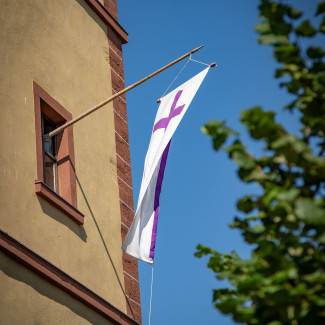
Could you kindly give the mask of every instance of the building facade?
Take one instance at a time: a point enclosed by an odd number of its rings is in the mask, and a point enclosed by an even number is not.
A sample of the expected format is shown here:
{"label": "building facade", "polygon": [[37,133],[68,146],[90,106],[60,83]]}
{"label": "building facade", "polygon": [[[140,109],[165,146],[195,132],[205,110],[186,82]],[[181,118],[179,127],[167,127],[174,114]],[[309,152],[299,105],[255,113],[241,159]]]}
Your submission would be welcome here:
{"label": "building facade", "polygon": [[124,95],[120,97],[52,138],[46,139],[44,135],[104,100],[125,87],[124,82],[122,45],[128,42],[128,35],[118,22],[116,0],[22,0],[0,0],[1,41],[0,80],[0,156],[0,171],[2,175],[0,183],[0,249],[0,285],[1,295],[0,302],[1,324],[141,324],[141,309],[137,261],[125,254],[121,249],[122,242],[134,216],[126,104]]}

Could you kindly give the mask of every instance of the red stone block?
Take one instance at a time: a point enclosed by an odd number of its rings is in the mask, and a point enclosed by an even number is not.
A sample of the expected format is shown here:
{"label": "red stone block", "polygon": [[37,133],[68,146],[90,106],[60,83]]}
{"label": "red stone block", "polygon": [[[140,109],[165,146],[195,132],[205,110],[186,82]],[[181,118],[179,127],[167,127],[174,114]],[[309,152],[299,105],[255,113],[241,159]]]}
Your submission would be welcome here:
{"label": "red stone block", "polygon": [[[114,110],[115,110],[117,114],[119,114],[121,118],[123,118],[127,123],[127,112],[126,105],[122,98],[123,98],[123,95],[122,95],[113,100],[113,104]],[[114,91],[113,94],[115,94]]]}
{"label": "red stone block", "polygon": [[114,17],[114,19],[118,20],[118,13],[117,6],[117,2],[113,0],[104,0],[104,6],[107,11]]}
{"label": "red stone block", "polygon": [[132,223],[134,218],[134,214],[132,210],[125,204],[122,202],[120,202],[121,220],[121,221],[129,227],[130,227]]}
{"label": "red stone block", "polygon": [[140,293],[138,290],[139,284],[140,283],[128,275],[126,274],[125,273],[124,279],[125,285],[126,295],[139,304],[141,303],[140,298]]}
{"label": "red stone block", "polygon": [[127,142],[129,142],[128,133],[128,125],[124,119],[119,116],[115,111],[114,113],[114,117],[115,131]]}
{"label": "red stone block", "polygon": [[138,279],[138,264],[137,260],[129,255],[123,251],[123,267],[124,271],[132,276],[137,279]]}
{"label": "red stone block", "polygon": [[115,138],[116,142],[116,151],[119,156],[122,157],[123,160],[130,164],[130,155],[128,142],[127,144],[120,136],[116,134]]}

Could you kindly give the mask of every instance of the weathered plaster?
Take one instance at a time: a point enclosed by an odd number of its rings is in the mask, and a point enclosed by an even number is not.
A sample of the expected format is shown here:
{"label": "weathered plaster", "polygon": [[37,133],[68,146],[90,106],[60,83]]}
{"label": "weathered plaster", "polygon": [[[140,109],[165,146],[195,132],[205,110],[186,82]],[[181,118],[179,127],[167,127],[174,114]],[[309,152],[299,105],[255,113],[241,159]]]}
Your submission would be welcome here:
{"label": "weathered plaster", "polygon": [[111,104],[107,105],[74,126],[74,140],[77,186],[77,196],[78,208],[85,216],[85,226],[79,226],[62,213],[35,194],[34,183],[36,175],[35,128],[33,94],[33,79],[75,117],[111,95],[111,77],[108,63],[106,27],[102,22],[82,0],[69,0],[53,1],[49,0],[35,1],[2,0],[0,14],[1,27],[0,32],[0,108],[0,171],[1,175],[0,188],[0,228],[110,302],[122,311],[126,310],[125,298],[118,282],[111,260],[123,285],[123,277],[120,227],[121,227],[118,187],[116,179],[112,178],[110,162],[116,161],[115,144],[114,117]]}

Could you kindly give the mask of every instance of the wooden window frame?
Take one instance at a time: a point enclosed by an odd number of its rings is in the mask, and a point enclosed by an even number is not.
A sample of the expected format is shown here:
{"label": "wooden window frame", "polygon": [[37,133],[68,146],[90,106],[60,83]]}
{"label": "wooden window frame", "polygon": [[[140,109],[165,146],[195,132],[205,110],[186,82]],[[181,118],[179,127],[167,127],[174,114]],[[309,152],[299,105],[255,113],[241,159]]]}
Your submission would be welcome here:
{"label": "wooden window frame", "polygon": [[42,130],[42,113],[59,126],[72,119],[71,113],[69,112],[53,98],[41,87],[35,81],[33,82],[34,98],[35,122],[36,148],[37,174],[37,179],[35,182],[35,190],[36,194],[52,204],[80,225],[84,223],[84,216],[77,208],[76,182],[74,149],[73,136],[73,130],[72,126],[67,128],[57,135],[57,150],[58,180],[59,189],[57,193],[44,183],[44,174]]}

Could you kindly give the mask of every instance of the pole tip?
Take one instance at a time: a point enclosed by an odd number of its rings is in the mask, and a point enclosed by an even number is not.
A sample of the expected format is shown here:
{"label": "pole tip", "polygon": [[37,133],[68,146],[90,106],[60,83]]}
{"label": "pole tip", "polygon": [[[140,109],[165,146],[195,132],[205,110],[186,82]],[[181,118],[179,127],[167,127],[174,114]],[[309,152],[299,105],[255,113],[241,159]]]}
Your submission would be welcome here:
{"label": "pole tip", "polygon": [[191,54],[196,52],[205,46],[203,45],[200,46],[196,48],[190,52]]}
{"label": "pole tip", "polygon": [[160,103],[161,101],[161,99],[159,99],[158,98],[157,103]]}
{"label": "pole tip", "polygon": [[218,65],[214,62],[210,64],[211,69],[212,68]]}

